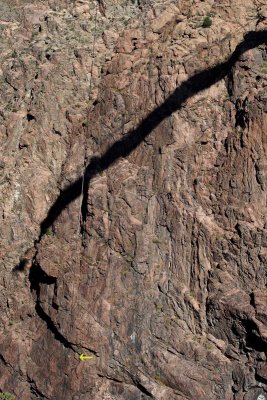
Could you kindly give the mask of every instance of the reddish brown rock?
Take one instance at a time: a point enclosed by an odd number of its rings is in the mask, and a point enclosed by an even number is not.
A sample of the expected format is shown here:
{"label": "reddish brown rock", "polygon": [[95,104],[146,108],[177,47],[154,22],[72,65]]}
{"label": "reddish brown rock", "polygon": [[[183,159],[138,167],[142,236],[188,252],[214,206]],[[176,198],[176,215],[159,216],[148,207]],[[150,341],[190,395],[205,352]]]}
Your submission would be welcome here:
{"label": "reddish brown rock", "polygon": [[[0,390],[14,394],[17,399],[138,400],[145,399],[170,400],[267,400],[266,352],[267,346],[266,305],[267,220],[266,215],[266,120],[267,42],[266,7],[255,0],[235,1],[114,1],[88,2],[84,1],[38,2],[16,0],[13,5],[2,1],[0,16],[1,41],[0,158],[1,207]],[[78,359],[81,353],[94,356],[85,362]],[[209,27],[204,24],[205,16],[212,20]]]}

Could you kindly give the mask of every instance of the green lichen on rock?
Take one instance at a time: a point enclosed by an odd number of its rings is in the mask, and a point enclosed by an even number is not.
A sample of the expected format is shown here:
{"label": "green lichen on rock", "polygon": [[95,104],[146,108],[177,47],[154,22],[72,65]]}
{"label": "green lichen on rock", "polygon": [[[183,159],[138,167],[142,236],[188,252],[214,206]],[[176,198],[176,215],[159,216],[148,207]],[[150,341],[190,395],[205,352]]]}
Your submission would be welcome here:
{"label": "green lichen on rock", "polygon": [[4,393],[0,393],[0,399],[3,400],[16,400],[14,395],[11,395],[13,394],[6,392],[2,392]]}
{"label": "green lichen on rock", "polygon": [[261,68],[261,73],[266,74],[267,74],[267,61],[264,61]]}

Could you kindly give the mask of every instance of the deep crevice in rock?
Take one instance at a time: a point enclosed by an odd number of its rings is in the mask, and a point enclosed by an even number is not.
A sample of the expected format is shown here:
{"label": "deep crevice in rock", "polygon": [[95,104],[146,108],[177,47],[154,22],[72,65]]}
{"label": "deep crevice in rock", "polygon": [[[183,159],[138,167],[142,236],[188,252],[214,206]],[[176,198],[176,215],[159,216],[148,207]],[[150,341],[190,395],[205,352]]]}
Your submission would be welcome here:
{"label": "deep crevice in rock", "polygon": [[134,383],[136,384],[136,386],[142,393],[151,398],[154,399],[154,396],[139,382]]}
{"label": "deep crevice in rock", "polygon": [[68,341],[60,332],[51,318],[43,309],[41,305],[40,296],[40,288],[41,290],[40,284],[52,285],[50,284],[56,284],[57,278],[47,275],[41,268],[39,264],[35,262],[32,267],[30,271],[29,278],[31,285],[31,290],[36,292],[36,302],[35,309],[37,314],[46,324],[49,331],[53,334],[55,339],[61,343],[65,348],[72,349],[74,352],[73,344]]}
{"label": "deep crevice in rock", "polygon": [[38,399],[48,399],[48,397],[46,396],[38,389],[36,384],[35,381],[28,377],[27,380],[30,385],[30,390],[33,395],[38,396]]}
{"label": "deep crevice in rock", "polygon": [[236,119],[235,123],[235,127],[239,127],[244,130],[248,125],[249,123],[249,116],[247,110],[246,112],[245,102],[242,103],[242,104],[239,102],[237,102],[236,107],[236,114],[235,119]]}
{"label": "deep crevice in rock", "polygon": [[267,347],[267,343],[259,336],[258,332],[258,328],[256,324],[252,321],[250,320],[246,320],[242,322],[246,330],[246,337],[245,341],[246,343],[246,347],[261,352],[266,352]]}
{"label": "deep crevice in rock", "polygon": [[48,285],[55,284],[57,280],[57,278],[50,276],[45,273],[37,262],[34,262],[29,274],[29,280],[31,284],[31,290],[35,290],[39,296],[40,286],[41,283]]}
{"label": "deep crevice in rock", "polygon": [[61,334],[49,315],[45,313],[39,301],[37,300],[35,309],[39,317],[45,322],[46,322],[47,328],[49,331],[53,333],[55,339],[61,343],[65,348],[69,348],[73,350],[74,351],[73,345]]}
{"label": "deep crevice in rock", "polygon": [[263,385],[267,385],[267,378],[265,378],[261,376],[256,373],[255,375],[255,379],[260,383],[265,384]]}
{"label": "deep crevice in rock", "polygon": [[26,117],[28,122],[33,121],[31,120],[36,120],[36,119],[31,113],[27,113]]}
{"label": "deep crevice in rock", "polygon": [[113,377],[108,376],[100,373],[97,373],[97,375],[98,377],[107,379],[113,381],[117,383],[123,383],[123,381],[115,378]]}

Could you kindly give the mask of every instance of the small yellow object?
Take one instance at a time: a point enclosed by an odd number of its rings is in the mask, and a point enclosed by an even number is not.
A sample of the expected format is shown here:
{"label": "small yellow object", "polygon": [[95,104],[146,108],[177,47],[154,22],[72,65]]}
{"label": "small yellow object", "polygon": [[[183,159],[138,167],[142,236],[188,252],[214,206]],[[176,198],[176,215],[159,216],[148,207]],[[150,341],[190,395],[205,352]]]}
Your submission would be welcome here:
{"label": "small yellow object", "polygon": [[86,356],[83,354],[82,353],[79,357],[81,361],[83,361],[87,359],[91,359],[94,357],[92,356]]}

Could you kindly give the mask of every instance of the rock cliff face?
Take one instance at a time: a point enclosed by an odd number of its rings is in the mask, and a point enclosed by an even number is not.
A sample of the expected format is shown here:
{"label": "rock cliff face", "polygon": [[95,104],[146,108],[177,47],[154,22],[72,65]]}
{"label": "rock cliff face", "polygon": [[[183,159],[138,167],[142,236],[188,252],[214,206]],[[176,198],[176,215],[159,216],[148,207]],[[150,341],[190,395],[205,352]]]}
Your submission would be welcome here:
{"label": "rock cliff face", "polygon": [[[1,36],[0,160],[1,210],[0,237],[1,281],[0,390],[12,393],[18,400],[138,400],[151,398],[158,400],[267,400],[267,287],[266,283],[267,243],[266,187],[267,183],[267,8],[262,0],[165,0],[102,0],[98,3],[86,0],[8,1],[1,0],[0,22]],[[81,353],[94,356],[89,361],[79,361]]]}

